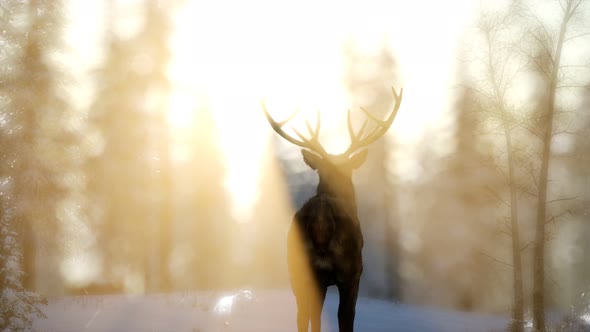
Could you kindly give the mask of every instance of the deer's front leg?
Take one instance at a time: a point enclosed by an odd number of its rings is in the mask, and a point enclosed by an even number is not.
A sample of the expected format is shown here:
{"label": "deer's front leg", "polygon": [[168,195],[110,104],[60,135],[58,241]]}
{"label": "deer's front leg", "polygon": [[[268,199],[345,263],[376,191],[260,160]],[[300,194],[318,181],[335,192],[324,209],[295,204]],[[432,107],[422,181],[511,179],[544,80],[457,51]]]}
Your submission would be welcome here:
{"label": "deer's front leg", "polygon": [[359,284],[359,279],[356,280],[340,284],[338,284],[339,296],[338,321],[339,327],[340,332],[354,332],[355,309],[357,300]]}
{"label": "deer's front leg", "polygon": [[314,295],[313,301],[311,303],[311,328],[312,332],[321,332],[321,315],[326,295],[327,290],[327,286],[319,286],[316,291]]}
{"label": "deer's front leg", "polygon": [[288,235],[288,265],[292,290],[295,297],[297,308],[297,326],[299,332],[307,332],[310,318],[310,307],[313,291],[313,287],[312,276],[307,255],[297,222],[297,219],[294,219]]}
{"label": "deer's front leg", "polygon": [[297,293],[294,289],[297,307],[297,324],[298,332],[308,332],[308,329],[310,317],[310,300],[306,292],[301,292]]}

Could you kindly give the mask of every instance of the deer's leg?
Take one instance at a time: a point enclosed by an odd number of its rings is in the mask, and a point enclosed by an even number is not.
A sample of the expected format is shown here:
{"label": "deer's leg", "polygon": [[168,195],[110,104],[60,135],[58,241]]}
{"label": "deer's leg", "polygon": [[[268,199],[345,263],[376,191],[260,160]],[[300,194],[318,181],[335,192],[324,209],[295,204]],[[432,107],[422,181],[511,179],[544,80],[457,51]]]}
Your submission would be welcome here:
{"label": "deer's leg", "polygon": [[339,332],[353,332],[354,328],[355,310],[358,293],[359,281],[358,279],[351,282],[341,283],[343,284],[338,284],[339,296],[338,320],[339,326]]}
{"label": "deer's leg", "polygon": [[311,328],[312,332],[321,332],[321,315],[326,295],[327,290],[327,286],[319,286],[315,295],[311,304]]}
{"label": "deer's leg", "polygon": [[307,292],[300,291],[295,293],[297,308],[297,322],[298,332],[308,332],[308,329],[310,317],[310,300]]}

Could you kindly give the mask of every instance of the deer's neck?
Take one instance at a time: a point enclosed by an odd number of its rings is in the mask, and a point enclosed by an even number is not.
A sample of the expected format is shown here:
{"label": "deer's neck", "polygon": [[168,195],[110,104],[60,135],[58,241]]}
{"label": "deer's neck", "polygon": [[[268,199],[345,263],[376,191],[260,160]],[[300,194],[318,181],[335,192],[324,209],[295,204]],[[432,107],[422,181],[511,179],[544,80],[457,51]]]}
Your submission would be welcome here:
{"label": "deer's neck", "polygon": [[351,180],[345,180],[333,183],[326,181],[320,179],[316,192],[317,195],[326,195],[335,199],[342,202],[342,208],[344,208],[351,214],[355,216],[357,215],[357,209],[355,191]]}

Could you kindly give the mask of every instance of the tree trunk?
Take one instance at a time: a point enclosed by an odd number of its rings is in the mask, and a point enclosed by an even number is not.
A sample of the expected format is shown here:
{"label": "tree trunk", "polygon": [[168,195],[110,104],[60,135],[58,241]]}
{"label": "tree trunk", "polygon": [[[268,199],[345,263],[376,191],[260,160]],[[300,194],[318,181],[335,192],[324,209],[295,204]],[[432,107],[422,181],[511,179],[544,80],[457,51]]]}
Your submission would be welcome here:
{"label": "tree trunk", "polygon": [[524,305],[523,284],[520,233],[518,219],[518,203],[514,173],[515,166],[514,165],[511,134],[504,117],[504,127],[508,160],[508,165],[509,177],[511,218],[513,267],[513,302],[512,321],[510,327],[511,332],[524,332]]}
{"label": "tree trunk", "polygon": [[509,182],[510,196],[512,255],[513,261],[513,301],[512,320],[510,326],[510,330],[514,332],[522,332],[524,329],[524,303],[523,284],[522,269],[521,246],[518,217],[518,205],[517,190],[514,173],[515,169],[514,160],[514,152],[512,146],[512,141],[510,125],[504,100],[504,94],[498,83],[492,57],[492,40],[488,32],[487,38],[488,46],[488,64],[495,96],[502,119],[502,125],[504,132],[508,162]]}
{"label": "tree trunk", "polygon": [[36,254],[36,243],[32,224],[32,220],[29,216],[25,216],[21,221],[20,233],[22,256],[22,268],[23,274],[21,282],[25,290],[31,291],[35,291],[36,277],[35,260]]}
{"label": "tree trunk", "polygon": [[173,224],[172,198],[171,196],[173,192],[171,174],[171,169],[169,151],[168,145],[170,144],[169,131],[167,127],[165,115],[163,117],[164,123],[160,140],[160,190],[161,200],[160,204],[159,229],[158,235],[160,244],[158,256],[160,271],[160,290],[166,292],[171,291],[171,284],[169,268],[169,259],[172,249],[172,234]]}
{"label": "tree trunk", "polygon": [[552,62],[549,93],[546,112],[543,117],[544,123],[543,142],[543,146],[540,175],[539,180],[537,213],[534,246],[534,255],[533,276],[534,280],[533,291],[533,329],[536,331],[545,331],[545,289],[544,291],[545,277],[544,269],[545,263],[545,232],[547,197],[548,175],[551,151],[551,145],[553,129],[553,120],[555,112],[555,99],[560,61],[567,25],[572,13],[572,1],[568,1],[561,26],[554,57]]}

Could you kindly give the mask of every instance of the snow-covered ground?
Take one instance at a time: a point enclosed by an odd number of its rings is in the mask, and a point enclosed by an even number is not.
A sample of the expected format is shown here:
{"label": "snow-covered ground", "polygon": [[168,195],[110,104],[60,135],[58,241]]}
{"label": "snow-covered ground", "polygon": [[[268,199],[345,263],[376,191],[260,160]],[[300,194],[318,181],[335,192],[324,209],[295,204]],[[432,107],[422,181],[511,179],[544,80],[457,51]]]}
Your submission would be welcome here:
{"label": "snow-covered ground", "polygon": [[[282,332],[296,331],[295,315],[296,307],[289,289],[283,290],[244,290],[233,293],[191,292],[162,295],[133,296],[117,295],[64,297],[50,300],[45,310],[48,318],[36,321],[35,326],[39,332],[79,332],[84,331],[135,332],[203,332],[207,331]],[[477,331],[488,332],[503,331],[507,323],[507,317],[448,311],[398,304],[359,297],[357,308],[356,330],[363,332],[397,331],[420,332],[450,332]],[[323,331],[337,331],[337,316],[338,294],[332,291],[327,297],[323,315]]]}

